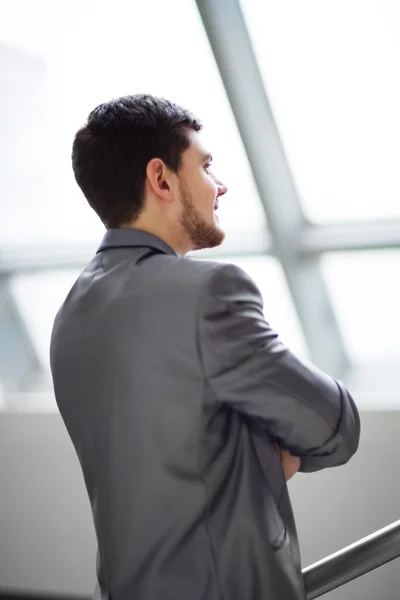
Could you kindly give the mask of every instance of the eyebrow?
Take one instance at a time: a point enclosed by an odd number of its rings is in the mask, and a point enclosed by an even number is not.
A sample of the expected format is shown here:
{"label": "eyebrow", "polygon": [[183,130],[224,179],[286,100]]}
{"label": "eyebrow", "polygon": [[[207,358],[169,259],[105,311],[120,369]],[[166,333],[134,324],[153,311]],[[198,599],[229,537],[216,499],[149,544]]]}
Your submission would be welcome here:
{"label": "eyebrow", "polygon": [[209,153],[207,153],[202,156],[202,161],[212,161],[213,159],[212,155]]}

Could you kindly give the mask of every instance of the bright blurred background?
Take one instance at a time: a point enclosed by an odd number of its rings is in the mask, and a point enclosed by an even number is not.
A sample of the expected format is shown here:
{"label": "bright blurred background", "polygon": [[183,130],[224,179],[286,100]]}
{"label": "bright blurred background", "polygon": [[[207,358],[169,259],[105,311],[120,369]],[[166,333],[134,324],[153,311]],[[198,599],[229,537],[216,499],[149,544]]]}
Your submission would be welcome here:
{"label": "bright blurred background", "polygon": [[[296,477],[290,485],[306,565],[399,518],[398,441],[400,430],[400,9],[399,0],[241,0],[240,4],[267,97],[255,99],[246,68],[228,82],[229,70],[247,59],[235,49],[237,32],[233,26],[237,0],[198,1],[225,45],[217,53],[194,0],[69,0],[0,0],[0,487],[0,589],[10,594],[89,596],[93,590],[95,539],[79,466],[62,425],[52,394],[48,356],[49,337],[55,313],[82,268],[95,251],[105,230],[87,204],[73,178],[70,157],[73,135],[95,105],[117,96],[145,92],[166,97],[192,110],[204,122],[206,139],[214,157],[214,170],[230,189],[218,211],[228,234],[223,248],[202,255],[239,264],[254,278],[263,293],[266,318],[294,351],[347,382],[361,410],[363,423],[362,447],[353,462],[340,470]],[[394,562],[328,595],[330,599],[354,598],[390,600],[398,597],[400,570]],[[265,134],[264,174],[244,142],[253,137],[261,150]],[[272,165],[276,152],[284,157],[281,189]],[[274,140],[261,128],[267,117],[278,134]],[[301,221],[287,230],[294,202]],[[251,119],[260,117],[260,132],[251,127]],[[281,250],[292,236],[296,243]],[[269,100],[270,114],[262,113]],[[263,194],[262,185],[275,193]]]}

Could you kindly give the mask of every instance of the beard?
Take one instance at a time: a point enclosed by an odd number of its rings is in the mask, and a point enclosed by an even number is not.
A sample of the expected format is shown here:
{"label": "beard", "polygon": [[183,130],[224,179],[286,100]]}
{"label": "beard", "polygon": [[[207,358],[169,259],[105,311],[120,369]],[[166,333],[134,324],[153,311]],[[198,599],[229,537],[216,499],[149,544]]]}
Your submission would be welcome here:
{"label": "beard", "polygon": [[194,204],[191,193],[185,184],[181,182],[180,188],[181,194],[181,199],[183,210],[180,220],[182,226],[191,241],[193,250],[198,250],[217,247],[221,245],[225,238],[225,233],[215,222],[209,223],[199,213]]}

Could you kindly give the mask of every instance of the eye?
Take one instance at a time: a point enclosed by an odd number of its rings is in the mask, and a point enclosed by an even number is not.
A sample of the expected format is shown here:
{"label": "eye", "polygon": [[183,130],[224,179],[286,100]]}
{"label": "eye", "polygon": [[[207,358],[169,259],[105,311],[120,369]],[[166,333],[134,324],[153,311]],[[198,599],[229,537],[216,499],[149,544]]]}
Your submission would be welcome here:
{"label": "eye", "polygon": [[204,166],[204,168],[206,171],[207,172],[209,171],[211,167],[212,161],[208,161]]}

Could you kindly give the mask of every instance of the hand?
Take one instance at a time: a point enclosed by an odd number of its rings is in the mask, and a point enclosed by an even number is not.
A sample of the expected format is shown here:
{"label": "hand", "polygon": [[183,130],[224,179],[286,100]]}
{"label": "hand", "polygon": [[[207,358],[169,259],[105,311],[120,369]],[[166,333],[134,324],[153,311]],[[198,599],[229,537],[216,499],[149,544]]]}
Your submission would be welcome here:
{"label": "hand", "polygon": [[299,457],[293,456],[290,453],[290,452],[277,446],[277,448],[280,454],[280,458],[282,467],[285,475],[286,481],[289,481],[299,470],[301,466],[301,461]]}

